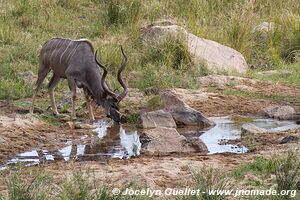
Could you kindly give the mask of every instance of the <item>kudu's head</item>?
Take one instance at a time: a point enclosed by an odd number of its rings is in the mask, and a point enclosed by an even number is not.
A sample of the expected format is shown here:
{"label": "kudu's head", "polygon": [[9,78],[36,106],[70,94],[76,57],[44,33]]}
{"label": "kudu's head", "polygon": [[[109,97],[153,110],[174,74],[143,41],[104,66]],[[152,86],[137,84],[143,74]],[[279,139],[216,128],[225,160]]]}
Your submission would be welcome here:
{"label": "kudu's head", "polygon": [[104,108],[106,115],[111,118],[116,122],[120,122],[121,120],[121,116],[119,110],[119,102],[127,95],[128,91],[128,89],[121,77],[121,74],[128,62],[128,58],[124,52],[122,45],[121,47],[121,51],[125,59],[123,63],[119,69],[117,74],[117,78],[124,90],[123,93],[119,94],[118,92],[113,92],[107,85],[105,81],[106,75],[107,75],[107,71],[105,67],[97,60],[97,52],[96,50],[95,56],[95,60],[99,67],[103,69],[103,72],[101,80],[101,86],[102,86],[105,98],[102,102],[102,105]]}

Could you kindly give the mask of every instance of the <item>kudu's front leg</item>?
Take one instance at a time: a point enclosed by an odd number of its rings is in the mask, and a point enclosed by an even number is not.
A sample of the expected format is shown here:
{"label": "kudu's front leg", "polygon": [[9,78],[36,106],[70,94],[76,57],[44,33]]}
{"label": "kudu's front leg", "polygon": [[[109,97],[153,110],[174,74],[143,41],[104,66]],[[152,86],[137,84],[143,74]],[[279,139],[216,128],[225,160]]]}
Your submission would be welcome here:
{"label": "kudu's front leg", "polygon": [[72,118],[76,118],[76,109],[75,105],[76,97],[76,84],[74,79],[72,78],[67,78],[68,83],[70,91],[71,91],[72,99],[72,112],[71,114]]}
{"label": "kudu's front leg", "polygon": [[92,104],[91,100],[92,101],[89,95],[88,96],[88,92],[84,89],[85,99],[86,97],[87,107],[89,112],[90,120],[94,121],[95,119],[93,112]]}

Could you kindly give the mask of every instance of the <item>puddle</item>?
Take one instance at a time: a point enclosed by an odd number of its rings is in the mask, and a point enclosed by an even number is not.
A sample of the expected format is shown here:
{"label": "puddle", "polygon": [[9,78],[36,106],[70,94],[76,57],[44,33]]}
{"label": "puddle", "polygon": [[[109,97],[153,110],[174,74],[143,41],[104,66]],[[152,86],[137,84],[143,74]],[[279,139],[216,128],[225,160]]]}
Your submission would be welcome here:
{"label": "puddle", "polygon": [[[81,138],[79,143],[75,141],[68,141],[65,143],[65,147],[53,151],[36,149],[19,154],[10,160],[9,160],[2,166],[0,166],[0,170],[4,169],[9,165],[18,163],[22,163],[26,166],[30,166],[49,161],[62,160],[67,161],[74,160],[78,161],[95,160],[102,160],[107,161],[107,159],[112,158],[127,159],[133,156],[139,156],[141,149],[140,135],[136,129],[129,128],[124,126],[114,125],[110,122],[104,121],[99,121],[95,124],[97,128],[93,130],[95,136],[88,136],[86,135]],[[236,153],[245,153],[248,151],[247,147],[233,144],[228,144],[227,140],[239,139],[241,136],[241,130],[242,123],[238,123],[228,117],[220,117],[216,118],[209,118],[216,123],[216,126],[206,131],[194,130],[189,132],[177,130],[187,137],[200,138],[206,145],[210,154],[227,152]],[[252,123],[258,127],[266,129],[273,132],[286,130],[299,127],[295,122],[287,121],[280,121],[272,119],[267,119],[253,118],[250,123]]]}
{"label": "puddle", "polygon": [[[231,152],[232,153],[245,153],[248,151],[247,147],[233,144],[219,144],[223,141],[238,139],[241,137],[241,127],[244,123],[238,123],[228,117],[219,117],[215,118],[209,118],[216,123],[216,126],[202,133],[203,134],[199,137],[207,146],[208,150],[210,154],[217,153]],[[299,127],[295,122],[289,121],[281,121],[273,119],[253,118],[251,123],[258,127],[266,129],[271,132],[276,132],[283,131]]]}
{"label": "puddle", "polygon": [[16,155],[13,159],[9,160],[2,166],[0,166],[0,170],[4,169],[9,165],[18,163],[22,163],[26,166],[30,166],[39,164],[47,161],[62,160],[66,161],[73,160],[77,160],[81,161],[88,160],[98,160],[110,158],[115,158],[126,159],[132,156],[139,156],[141,149],[141,144],[139,135],[137,130],[132,130],[118,125],[114,125],[106,121],[100,121],[96,123],[97,128],[92,131],[96,134],[92,137],[84,136],[80,139],[81,143],[75,143],[75,141],[67,141],[65,144],[66,146],[60,149],[52,151],[44,150],[33,150],[29,151]]}

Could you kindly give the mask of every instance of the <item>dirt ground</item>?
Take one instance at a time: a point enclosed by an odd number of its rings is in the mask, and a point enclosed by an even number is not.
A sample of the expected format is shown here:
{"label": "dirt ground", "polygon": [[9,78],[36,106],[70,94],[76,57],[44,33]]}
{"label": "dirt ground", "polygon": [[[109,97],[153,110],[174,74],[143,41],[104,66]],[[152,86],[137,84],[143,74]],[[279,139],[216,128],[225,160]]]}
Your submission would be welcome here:
{"label": "dirt ground", "polygon": [[[200,168],[203,164],[207,164],[225,171],[231,171],[237,166],[244,163],[250,162],[254,156],[261,155],[269,156],[280,153],[289,149],[295,149],[299,144],[294,142],[285,144],[278,144],[278,139],[291,134],[300,136],[300,129],[296,130],[268,135],[262,135],[255,138],[256,143],[256,147],[254,151],[244,154],[235,154],[227,153],[223,154],[205,155],[198,153],[181,154],[179,155],[172,154],[164,156],[144,156],[143,154],[139,157],[124,160],[114,159],[103,162],[95,161],[73,162],[56,161],[43,164],[40,166],[47,171],[53,172],[58,177],[64,174],[71,174],[76,170],[94,170],[95,175],[101,181],[111,185],[120,186],[131,181],[138,182],[153,188],[158,188],[175,187],[181,185],[189,185],[191,181],[191,171]],[[239,115],[260,115],[263,108],[272,105],[291,105],[300,113],[300,105],[298,101],[294,101],[294,99],[300,98],[300,88],[278,85],[274,85],[269,83],[256,82],[247,85],[255,89],[255,94],[264,94],[264,97],[258,95],[248,96],[229,94],[222,92],[227,89],[238,91],[241,89],[227,88],[214,88],[213,92],[210,88],[204,87],[200,90],[195,90],[175,89],[177,95],[182,96],[183,100],[193,108],[204,113],[207,117],[216,116]],[[26,113],[27,108],[15,106],[14,102],[0,101],[0,136],[6,141],[2,145],[0,142],[0,163],[12,157],[18,153],[35,148],[57,149],[63,146],[68,139],[79,139],[82,135],[87,134],[87,130],[71,129],[66,125],[54,126],[36,118],[33,118]],[[145,96],[141,93],[134,91],[126,99],[125,105],[132,105],[138,108],[140,103],[144,101]],[[265,98],[274,94],[284,96],[293,96],[290,101]],[[96,116],[103,116],[101,109]],[[0,186],[0,190],[4,190],[5,186]]]}

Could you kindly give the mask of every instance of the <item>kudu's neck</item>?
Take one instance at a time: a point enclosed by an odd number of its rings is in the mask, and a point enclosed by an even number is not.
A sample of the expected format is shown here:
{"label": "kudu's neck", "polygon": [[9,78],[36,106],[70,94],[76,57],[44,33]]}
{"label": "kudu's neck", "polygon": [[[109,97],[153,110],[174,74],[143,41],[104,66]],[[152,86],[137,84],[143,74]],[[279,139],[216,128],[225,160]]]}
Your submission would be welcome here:
{"label": "kudu's neck", "polygon": [[94,67],[90,69],[89,69],[86,74],[86,81],[89,89],[93,97],[93,99],[97,102],[95,103],[100,103],[101,99],[103,99],[105,95],[103,89],[103,88],[101,85],[101,73],[98,67]]}

